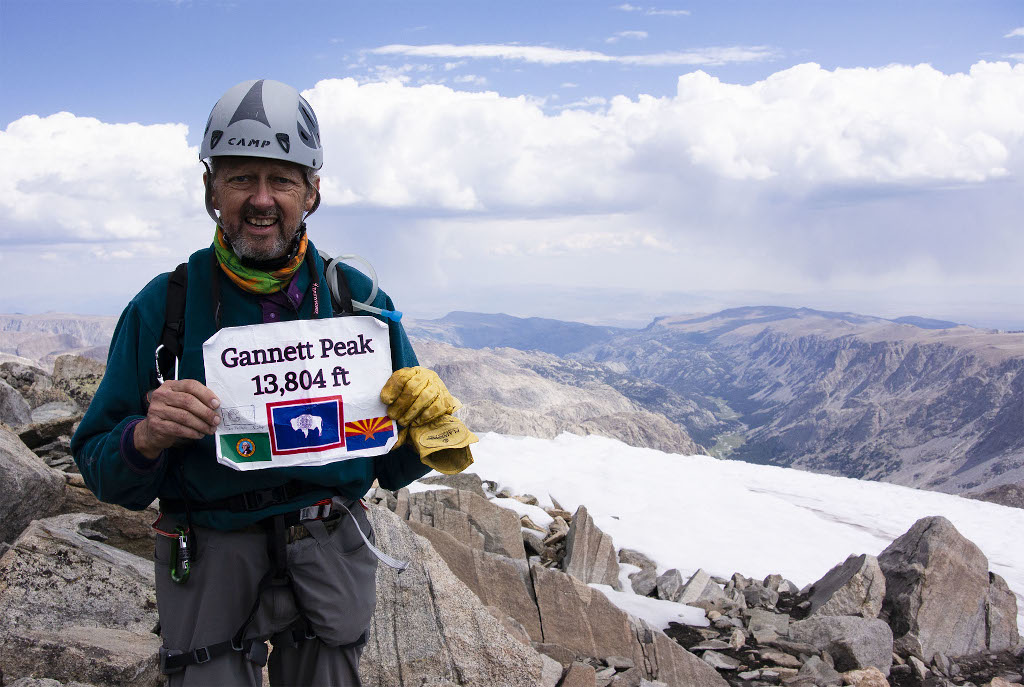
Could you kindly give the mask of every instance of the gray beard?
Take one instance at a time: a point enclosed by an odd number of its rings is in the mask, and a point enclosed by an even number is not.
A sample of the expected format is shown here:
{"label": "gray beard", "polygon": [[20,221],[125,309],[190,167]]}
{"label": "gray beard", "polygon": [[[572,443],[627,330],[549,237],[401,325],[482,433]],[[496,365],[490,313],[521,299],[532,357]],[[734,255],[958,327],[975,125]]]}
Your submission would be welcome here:
{"label": "gray beard", "polygon": [[298,229],[297,227],[289,233],[287,238],[279,232],[269,244],[255,240],[241,231],[230,231],[225,228],[225,235],[234,253],[239,257],[254,260],[270,260],[284,256],[287,252]]}

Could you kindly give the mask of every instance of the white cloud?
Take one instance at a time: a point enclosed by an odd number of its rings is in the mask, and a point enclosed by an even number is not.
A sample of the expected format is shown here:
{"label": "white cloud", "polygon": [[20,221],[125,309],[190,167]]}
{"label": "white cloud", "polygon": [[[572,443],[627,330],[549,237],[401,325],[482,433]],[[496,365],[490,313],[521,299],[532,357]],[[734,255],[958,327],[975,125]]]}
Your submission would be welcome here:
{"label": "white cloud", "polygon": [[427,74],[431,72],[433,68],[428,64],[413,64],[408,63],[399,65],[371,65],[367,73],[363,76],[359,77],[359,81],[365,83],[395,80],[405,84],[412,83],[412,74]]}
{"label": "white cloud", "polygon": [[[779,192],[798,195],[847,184],[908,186],[941,183],[974,183],[1006,177],[1021,169],[1024,99],[1024,66],[981,62],[965,74],[944,74],[929,66],[826,70],[814,64],[799,65],[749,85],[728,84],[699,71],[681,76],[674,97],[588,98],[550,113],[535,99],[456,90],[441,85],[409,86],[394,80],[361,84],[352,79],[324,80],[305,93],[319,113],[326,150],[324,204],[427,208],[480,212],[518,208],[571,213],[583,208],[625,209],[682,196],[706,204],[699,196],[711,179],[753,181]],[[9,242],[59,237],[76,241],[155,241],[185,219],[203,221],[197,152],[186,143],[186,125],[111,124],[63,113],[42,118],[30,114],[0,131],[0,206],[6,217],[0,235]],[[457,78],[479,85],[481,76],[465,75]]]}
{"label": "white cloud", "polygon": [[467,84],[477,86],[483,86],[487,84],[487,78],[483,76],[472,74],[467,74],[463,75],[459,75],[453,78],[453,82],[457,84]]}
{"label": "white cloud", "polygon": [[400,55],[411,57],[452,59],[497,59],[514,60],[547,65],[581,63],[614,63],[638,66],[681,66],[716,65],[763,61],[776,57],[776,51],[766,46],[734,46],[702,48],[689,51],[672,51],[642,55],[610,55],[596,51],[510,44],[479,44],[457,45],[452,44],[416,45],[391,44],[372,49],[369,53],[381,55]]}
{"label": "white cloud", "polygon": [[32,114],[13,121],[0,135],[0,208],[7,220],[0,225],[0,239],[13,242],[42,241],[58,237],[80,241],[153,241],[187,217],[193,217],[202,207],[201,167],[197,149],[186,144],[188,128],[182,124],[141,125],[137,124],[110,124],[64,112],[42,118]]}
{"label": "white cloud", "polygon": [[726,84],[700,71],[681,76],[675,97],[616,97],[597,111],[587,111],[599,102],[591,100],[552,116],[524,97],[508,98],[492,92],[468,93],[440,86],[408,87],[393,82],[360,85],[351,80],[324,80],[306,94],[319,113],[327,152],[327,176],[348,202],[373,205],[434,207],[475,211],[508,208],[632,207],[666,196],[688,195],[710,178],[759,181],[790,195],[834,185],[907,185],[980,181],[1005,177],[1021,165],[1024,103],[1024,66],[980,62],[967,74],[946,75],[929,66],[826,70],[814,64],[799,65],[751,85]]}
{"label": "white cloud", "polygon": [[690,10],[674,9],[669,9],[650,7],[646,8],[625,3],[614,7],[614,9],[629,12],[641,12],[647,15],[656,16],[687,16],[691,14]]}
{"label": "white cloud", "polygon": [[1010,54],[1004,55],[1005,58],[1020,62],[1020,61],[1024,61],[1024,53],[1012,53]]}
{"label": "white cloud", "polygon": [[558,106],[558,109],[564,110],[569,109],[574,109],[593,110],[599,108],[603,109],[609,103],[606,98],[599,96],[589,96],[566,104]]}
{"label": "white cloud", "polygon": [[627,30],[618,32],[606,39],[606,43],[616,43],[623,39],[645,40],[648,36],[648,32],[637,30]]}
{"label": "white cloud", "polygon": [[1024,36],[1024,27],[1019,27],[1014,29],[1008,33],[1004,36],[1005,38],[1020,37]]}

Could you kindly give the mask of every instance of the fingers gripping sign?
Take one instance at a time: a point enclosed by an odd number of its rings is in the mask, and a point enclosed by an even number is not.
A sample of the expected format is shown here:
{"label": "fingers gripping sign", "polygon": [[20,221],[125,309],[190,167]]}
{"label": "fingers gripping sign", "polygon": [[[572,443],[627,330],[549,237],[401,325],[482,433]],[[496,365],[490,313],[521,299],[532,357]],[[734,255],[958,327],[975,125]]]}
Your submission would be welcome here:
{"label": "fingers gripping sign", "polygon": [[220,420],[217,410],[220,404],[219,400],[209,388],[195,380],[168,380],[151,393],[149,399],[150,403],[146,418],[136,426],[134,436],[135,448],[149,459],[156,459],[162,451],[183,440],[195,440],[214,433]]}

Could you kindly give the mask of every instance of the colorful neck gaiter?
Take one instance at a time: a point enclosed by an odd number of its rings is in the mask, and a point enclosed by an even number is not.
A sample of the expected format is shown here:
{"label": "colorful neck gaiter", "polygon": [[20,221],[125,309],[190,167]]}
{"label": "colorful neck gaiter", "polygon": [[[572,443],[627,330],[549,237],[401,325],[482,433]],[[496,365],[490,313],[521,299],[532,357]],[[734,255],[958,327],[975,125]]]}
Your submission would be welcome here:
{"label": "colorful neck gaiter", "polygon": [[237,256],[226,242],[222,229],[218,226],[215,234],[214,247],[221,268],[236,285],[247,292],[264,295],[280,291],[288,285],[295,273],[303,263],[307,247],[307,238],[304,231],[299,244],[297,252],[286,264],[278,269],[268,272],[243,265],[241,259]]}

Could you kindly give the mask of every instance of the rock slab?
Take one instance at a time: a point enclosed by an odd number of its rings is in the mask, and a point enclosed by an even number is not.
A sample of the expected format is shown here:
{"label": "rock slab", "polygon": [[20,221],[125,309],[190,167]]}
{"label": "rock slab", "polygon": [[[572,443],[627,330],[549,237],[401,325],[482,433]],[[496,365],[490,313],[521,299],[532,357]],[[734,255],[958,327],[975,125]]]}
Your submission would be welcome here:
{"label": "rock slab", "polygon": [[61,355],[55,359],[52,378],[54,386],[64,392],[84,410],[88,406],[100,383],[105,373],[105,364],[80,355]]}
{"label": "rock slab", "polygon": [[602,593],[569,575],[534,564],[531,568],[545,642],[557,644],[583,656],[600,658],[614,656],[631,661],[645,679],[661,681],[672,687],[728,687],[715,670],[660,631],[651,627],[644,621],[634,619],[611,603]]}
{"label": "rock slab", "polygon": [[878,618],[885,596],[885,577],[875,556],[865,554],[860,556],[850,555],[844,563],[833,568],[812,586],[809,596],[810,605],[809,616],[815,614],[836,616],[851,615],[870,618]]}
{"label": "rock slab", "polygon": [[485,606],[498,609],[504,614],[516,620],[525,630],[530,640],[539,642],[543,640],[539,613],[533,595],[533,586],[526,560],[511,558],[473,548],[462,543],[446,532],[410,520],[409,525],[413,531],[429,540],[437,552],[456,576],[478,597]]}
{"label": "rock slab", "polygon": [[789,635],[795,641],[810,644],[820,651],[827,651],[834,659],[835,669],[842,672],[873,667],[879,670],[883,675],[888,676],[892,665],[893,645],[893,632],[883,620],[848,616],[818,616],[790,624]]}
{"label": "rock slab", "polygon": [[385,508],[371,506],[370,513],[379,548],[394,556],[413,562],[402,574],[384,565],[378,566],[377,579],[378,602],[371,626],[370,637],[360,664],[360,676],[367,687],[407,687],[426,685],[479,685],[500,684],[512,687],[554,687],[549,668],[538,653],[511,635],[470,590],[448,567],[426,538],[416,535],[407,524]]}
{"label": "rock slab", "polygon": [[68,514],[33,522],[0,559],[0,671],[7,675],[41,675],[62,680],[81,679],[98,685],[117,684],[162,685],[157,663],[158,638],[150,633],[157,620],[152,562],[92,539],[103,522],[99,515]]}
{"label": "rock slab", "polygon": [[580,505],[573,517],[566,541],[566,555],[562,565],[565,572],[586,583],[606,584],[616,589],[620,589],[618,557],[611,537],[597,527],[585,506]]}
{"label": "rock slab", "polygon": [[448,532],[467,545],[494,553],[514,558],[526,559],[519,517],[514,511],[495,505],[488,500],[471,491],[451,489],[443,489],[412,494],[409,498],[409,518]]}
{"label": "rock slab", "polygon": [[990,594],[990,579],[987,559],[978,547],[959,533],[949,520],[939,515],[918,520],[908,532],[897,539],[879,555],[878,560],[886,579],[886,592],[883,611],[896,637],[913,634],[919,642],[923,660],[930,663],[936,653],[955,658],[985,650],[988,645],[987,627],[989,618],[1015,617],[1017,608],[1013,595],[1002,594],[998,589]]}
{"label": "rock slab", "polygon": [[28,403],[15,388],[0,378],[0,421],[10,427],[19,427],[31,423],[31,409]]}
{"label": "rock slab", "polygon": [[65,481],[61,473],[48,467],[22,443],[18,436],[0,426],[0,542],[13,542],[32,520],[46,517],[60,511],[65,495]]}

